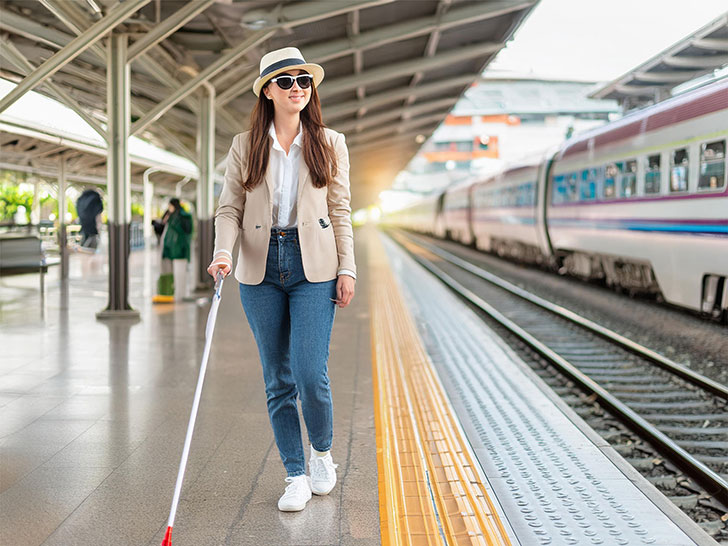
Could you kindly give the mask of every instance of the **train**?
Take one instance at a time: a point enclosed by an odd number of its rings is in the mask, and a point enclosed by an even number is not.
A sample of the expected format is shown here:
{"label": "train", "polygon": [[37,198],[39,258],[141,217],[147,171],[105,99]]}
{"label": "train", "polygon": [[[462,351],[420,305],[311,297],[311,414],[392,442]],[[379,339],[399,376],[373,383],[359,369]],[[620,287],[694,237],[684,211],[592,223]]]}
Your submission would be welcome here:
{"label": "train", "polygon": [[586,280],[600,282],[630,294],[649,294],[664,301],[724,321],[728,321],[728,155],[728,79],[723,79],[628,114],[620,119],[569,138],[557,148],[485,177],[474,177],[385,215],[382,220],[387,224],[459,242],[516,261],[541,265]]}

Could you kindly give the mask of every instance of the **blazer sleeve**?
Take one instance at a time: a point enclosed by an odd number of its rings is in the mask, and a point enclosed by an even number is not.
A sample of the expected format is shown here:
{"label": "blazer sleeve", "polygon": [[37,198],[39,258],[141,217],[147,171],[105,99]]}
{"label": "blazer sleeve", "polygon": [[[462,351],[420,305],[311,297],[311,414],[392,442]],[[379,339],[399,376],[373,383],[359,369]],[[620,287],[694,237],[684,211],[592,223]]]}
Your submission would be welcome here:
{"label": "blazer sleeve", "polygon": [[339,262],[339,270],[344,269],[352,271],[356,276],[356,268],[354,256],[353,230],[351,220],[349,168],[350,164],[348,151],[343,134],[339,134],[335,143],[335,149],[337,156],[337,174],[328,187],[327,200],[329,214],[334,232]]}
{"label": "blazer sleeve", "polygon": [[223,188],[215,214],[215,245],[214,252],[215,256],[220,250],[231,254],[241,228],[246,198],[246,193],[242,187],[243,175],[245,167],[241,142],[243,136],[239,134],[234,137],[228,154]]}

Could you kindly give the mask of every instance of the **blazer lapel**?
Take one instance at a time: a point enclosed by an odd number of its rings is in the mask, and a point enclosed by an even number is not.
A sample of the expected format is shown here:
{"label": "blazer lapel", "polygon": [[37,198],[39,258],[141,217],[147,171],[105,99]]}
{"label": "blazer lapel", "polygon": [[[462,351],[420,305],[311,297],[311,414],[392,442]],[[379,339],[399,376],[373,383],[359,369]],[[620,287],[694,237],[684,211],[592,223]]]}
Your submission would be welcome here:
{"label": "blazer lapel", "polygon": [[[302,191],[304,186],[306,182],[310,177],[310,172],[303,157],[301,156],[299,164],[298,182],[297,195],[297,204],[300,204],[301,200]],[[299,216],[300,214],[300,208],[299,210]]]}
{"label": "blazer lapel", "polygon": [[271,171],[270,164],[266,170],[265,177],[265,182],[267,187],[268,197],[268,202],[272,210],[273,194],[275,189],[275,185]]}
{"label": "blazer lapel", "polygon": [[[272,175],[270,165],[270,152],[269,155],[269,160],[265,175],[265,182],[267,187],[269,208],[271,209],[271,215],[272,213],[273,196],[275,188],[275,184]],[[268,134],[269,150],[272,150],[273,138]]]}

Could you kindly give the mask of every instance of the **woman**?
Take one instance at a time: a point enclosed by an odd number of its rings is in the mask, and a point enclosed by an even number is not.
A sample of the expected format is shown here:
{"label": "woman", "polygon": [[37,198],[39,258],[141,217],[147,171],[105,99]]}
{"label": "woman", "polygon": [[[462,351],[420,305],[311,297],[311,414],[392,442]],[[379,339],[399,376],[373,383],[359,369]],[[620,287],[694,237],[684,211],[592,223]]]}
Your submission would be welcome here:
{"label": "woman", "polygon": [[[264,54],[253,90],[258,99],[251,116],[250,130],[235,136],[228,157],[224,186],[215,217],[216,236],[214,258],[207,271],[214,276],[231,273],[233,244],[239,235],[238,260],[235,275],[240,284],[240,298],[259,350],[266,389],[268,411],[279,452],[287,474],[285,491],[278,503],[280,511],[301,511],[313,494],[327,495],[336,483],[336,467],[330,453],[333,431],[332,401],[327,370],[330,338],[336,306],[347,307],[354,294],[356,271],[350,215],[349,162],[343,135],[324,127],[317,90],[325,74],[321,66],[306,62],[297,48],[289,47]],[[307,477],[296,398],[299,397],[311,447]]]}
{"label": "woman", "polygon": [[161,269],[161,273],[158,283],[158,296],[177,296],[182,298],[186,296],[186,269],[190,259],[191,236],[193,228],[193,223],[191,215],[183,209],[178,198],[171,198],[163,219],[164,228]]}

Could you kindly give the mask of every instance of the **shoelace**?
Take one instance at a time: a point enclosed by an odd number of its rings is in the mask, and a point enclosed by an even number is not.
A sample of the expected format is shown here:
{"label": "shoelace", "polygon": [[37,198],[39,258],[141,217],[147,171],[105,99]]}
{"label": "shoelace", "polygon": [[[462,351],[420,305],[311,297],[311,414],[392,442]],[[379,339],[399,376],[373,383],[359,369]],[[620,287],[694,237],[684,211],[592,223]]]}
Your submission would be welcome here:
{"label": "shoelace", "polygon": [[311,479],[317,481],[327,481],[330,479],[329,472],[329,465],[334,469],[338,468],[338,464],[333,463],[330,459],[322,457],[317,457],[312,461],[311,468]]}
{"label": "shoelace", "polygon": [[292,477],[286,477],[285,480],[290,485],[286,486],[284,495],[295,494],[297,489],[302,486],[305,485],[303,481],[299,480],[296,480]]}

